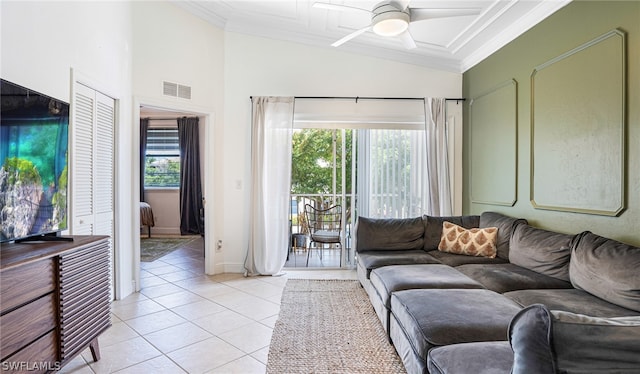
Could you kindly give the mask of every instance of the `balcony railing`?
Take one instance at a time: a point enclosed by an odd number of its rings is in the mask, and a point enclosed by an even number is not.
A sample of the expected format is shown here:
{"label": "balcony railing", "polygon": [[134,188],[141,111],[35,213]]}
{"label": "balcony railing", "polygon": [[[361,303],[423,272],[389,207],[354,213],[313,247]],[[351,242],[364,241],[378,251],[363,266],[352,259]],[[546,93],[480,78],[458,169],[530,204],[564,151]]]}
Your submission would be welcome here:
{"label": "balcony railing", "polygon": [[[304,216],[304,208],[307,203],[317,208],[328,208],[338,204],[342,206],[344,214],[343,228],[344,232],[343,237],[344,253],[347,266],[353,258],[351,254],[352,233],[353,223],[355,219],[351,203],[354,196],[351,194],[346,194],[343,199],[343,195],[321,194],[292,194],[291,199],[290,212],[291,232],[293,238],[293,234],[301,234],[308,235],[308,229],[306,226],[306,220]],[[294,243],[293,246],[299,246],[300,243]]]}

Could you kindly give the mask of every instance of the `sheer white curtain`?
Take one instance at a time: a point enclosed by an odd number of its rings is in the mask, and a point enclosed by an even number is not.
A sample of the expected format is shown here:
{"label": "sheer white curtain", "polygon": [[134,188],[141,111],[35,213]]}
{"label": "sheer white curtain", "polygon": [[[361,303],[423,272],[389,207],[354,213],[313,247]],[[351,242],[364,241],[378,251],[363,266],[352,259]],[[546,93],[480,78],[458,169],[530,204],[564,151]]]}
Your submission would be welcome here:
{"label": "sheer white curtain", "polygon": [[428,195],[429,199],[429,208],[426,213],[435,216],[448,216],[452,214],[452,197],[450,185],[448,138],[448,132],[446,120],[446,100],[443,98],[425,98],[425,126],[427,157],[427,163],[426,167],[428,180],[429,191]]}
{"label": "sheer white curtain", "polygon": [[426,212],[428,200],[426,198],[428,190],[425,165],[426,161],[425,133],[423,129],[372,129],[368,130],[360,130],[358,138],[361,142],[358,147],[359,152],[358,177],[358,197],[360,215],[376,218],[403,218],[419,216]]}
{"label": "sheer white curtain", "polygon": [[377,218],[399,218],[414,217],[426,214],[437,216],[451,215],[452,211],[448,155],[448,148],[446,116],[446,100],[439,98],[426,98],[421,108],[423,115],[418,124],[414,121],[393,124],[389,122],[385,128],[375,128],[364,130],[358,130],[358,215]]}
{"label": "sheer white curtain", "polygon": [[289,236],[289,208],[291,176],[291,157],[294,101],[294,97],[253,97],[252,101],[251,180],[249,215],[249,240],[247,254],[245,261],[245,275],[275,275],[281,272],[287,257]]}

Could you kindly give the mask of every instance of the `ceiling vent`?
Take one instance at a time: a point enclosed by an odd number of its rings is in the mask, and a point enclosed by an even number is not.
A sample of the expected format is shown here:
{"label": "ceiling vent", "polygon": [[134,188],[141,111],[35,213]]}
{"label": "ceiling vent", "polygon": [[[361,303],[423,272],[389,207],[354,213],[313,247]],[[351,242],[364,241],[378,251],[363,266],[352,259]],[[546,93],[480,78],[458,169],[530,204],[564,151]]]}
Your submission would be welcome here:
{"label": "ceiling vent", "polygon": [[189,86],[183,85],[176,83],[164,81],[163,84],[163,95],[167,96],[176,97],[184,99],[191,100],[191,87]]}

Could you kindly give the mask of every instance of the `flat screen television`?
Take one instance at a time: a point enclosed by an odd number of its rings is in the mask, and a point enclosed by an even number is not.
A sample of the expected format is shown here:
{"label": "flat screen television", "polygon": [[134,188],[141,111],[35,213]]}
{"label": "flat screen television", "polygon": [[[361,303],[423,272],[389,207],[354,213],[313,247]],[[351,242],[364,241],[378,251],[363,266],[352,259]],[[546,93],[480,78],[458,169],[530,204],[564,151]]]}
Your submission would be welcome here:
{"label": "flat screen television", "polygon": [[68,180],[68,142],[69,104],[2,79],[1,84],[0,128],[0,210],[0,242],[18,241],[26,239],[51,239],[67,228],[68,206],[67,202]]}

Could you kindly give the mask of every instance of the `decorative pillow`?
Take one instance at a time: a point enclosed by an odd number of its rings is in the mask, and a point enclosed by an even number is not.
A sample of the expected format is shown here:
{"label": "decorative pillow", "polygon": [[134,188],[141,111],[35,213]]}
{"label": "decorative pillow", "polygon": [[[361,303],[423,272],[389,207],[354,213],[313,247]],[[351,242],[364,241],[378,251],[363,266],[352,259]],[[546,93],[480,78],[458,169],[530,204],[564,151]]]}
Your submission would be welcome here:
{"label": "decorative pillow", "polygon": [[466,229],[450,222],[444,221],[443,226],[441,240],[438,249],[441,251],[457,254],[495,258],[497,253],[496,242],[498,233],[498,229],[494,227]]}
{"label": "decorative pillow", "polygon": [[423,218],[425,226],[424,237],[424,250],[427,251],[437,250],[439,244],[441,240],[443,224],[443,222],[447,221],[468,229],[479,227],[480,217],[479,215],[456,216],[444,216],[440,217],[424,215]]}

